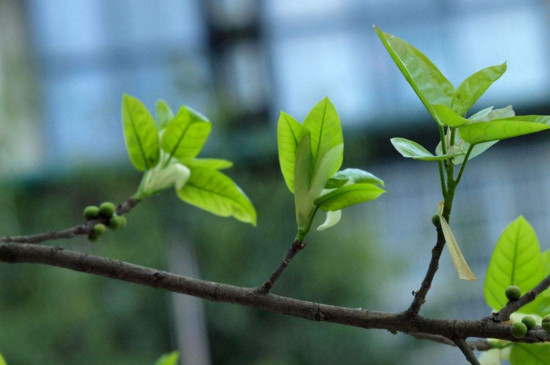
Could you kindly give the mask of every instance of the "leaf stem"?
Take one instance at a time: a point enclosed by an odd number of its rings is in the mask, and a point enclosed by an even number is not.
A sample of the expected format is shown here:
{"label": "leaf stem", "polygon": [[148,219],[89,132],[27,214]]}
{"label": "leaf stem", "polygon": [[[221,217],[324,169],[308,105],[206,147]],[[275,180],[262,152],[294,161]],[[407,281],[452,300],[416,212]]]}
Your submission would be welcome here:
{"label": "leaf stem", "polygon": [[470,155],[475,145],[470,145],[464,159],[460,170],[456,180],[456,185],[458,185],[461,179],[466,165],[468,161]]}
{"label": "leaf stem", "polygon": [[443,170],[443,165],[442,161],[438,161],[438,166],[440,178],[441,188],[443,197],[445,197],[447,194],[445,184],[445,178]]}

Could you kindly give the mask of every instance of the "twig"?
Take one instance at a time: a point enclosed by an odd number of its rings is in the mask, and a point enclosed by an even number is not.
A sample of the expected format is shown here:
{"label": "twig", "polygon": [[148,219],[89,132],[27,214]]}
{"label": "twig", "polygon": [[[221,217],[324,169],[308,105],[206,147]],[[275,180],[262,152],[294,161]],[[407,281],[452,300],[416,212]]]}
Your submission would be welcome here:
{"label": "twig", "polygon": [[414,299],[410,306],[406,311],[406,315],[414,317],[418,315],[421,307],[424,304],[426,296],[431,286],[434,277],[438,269],[440,257],[442,253],[445,244],[445,240],[440,224],[437,227],[437,240],[436,244],[432,250],[432,257],[426,274],[422,282],[420,289],[414,293]]}
{"label": "twig", "polygon": [[67,250],[57,247],[29,244],[3,243],[0,247],[0,261],[11,263],[39,263],[97,275],[169,291],[190,295],[212,301],[231,303],[315,321],[322,321],[363,328],[384,329],[395,332],[422,333],[452,338],[458,333],[465,337],[492,338],[516,342],[531,343],[546,342],[550,341],[550,335],[543,330],[530,330],[524,338],[516,339],[510,334],[510,326],[484,319],[474,320],[435,319],[419,316],[409,317],[402,313],[389,313],[335,306],[305,301],[271,294],[259,294],[256,288],[246,288],[190,278],[125,262]]}
{"label": "twig", "polygon": [[458,338],[453,340],[463,353],[467,360],[473,365],[480,365],[480,363],[473,352],[473,351],[463,338]]}
{"label": "twig", "polygon": [[[0,237],[0,242],[9,243],[19,243],[38,244],[47,241],[62,239],[69,239],[79,235],[89,235],[93,227],[97,223],[107,223],[108,219],[101,217],[97,219],[87,221],[87,222],[74,227],[59,231],[55,230],[43,233],[31,235],[9,237],[11,236],[4,237]],[[139,203],[139,200],[129,198],[128,200],[118,205],[116,210],[118,215],[122,215],[129,212],[132,209]]]}
{"label": "twig", "polygon": [[[426,340],[442,344],[453,346],[458,346],[455,342],[445,337],[437,335],[422,333],[412,333],[402,332],[408,335],[417,339]],[[490,342],[486,339],[480,339],[474,340],[466,341],[467,345],[473,350],[483,351],[487,351],[492,348]]]}
{"label": "twig", "polygon": [[503,322],[509,320],[511,314],[527,304],[535,300],[539,294],[540,294],[550,286],[550,275],[545,278],[536,286],[531,290],[527,292],[521,297],[516,301],[511,301],[506,304],[504,308],[497,313],[495,313],[490,318],[496,322]]}
{"label": "twig", "polygon": [[292,245],[287,252],[286,257],[282,261],[277,268],[271,275],[267,281],[261,286],[257,288],[257,292],[261,294],[268,294],[270,290],[286,268],[289,264],[293,257],[300,251],[306,247],[306,242],[303,243],[297,240],[292,243]]}

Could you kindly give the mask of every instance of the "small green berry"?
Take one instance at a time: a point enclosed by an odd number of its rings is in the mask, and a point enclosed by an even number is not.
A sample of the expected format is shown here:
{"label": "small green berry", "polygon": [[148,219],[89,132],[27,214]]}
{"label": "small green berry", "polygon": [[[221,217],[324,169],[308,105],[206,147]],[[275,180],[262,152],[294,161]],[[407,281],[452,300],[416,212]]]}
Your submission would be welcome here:
{"label": "small green berry", "polygon": [[116,216],[116,215],[112,217],[109,220],[108,224],[109,228],[116,230],[117,229],[123,228],[126,224],[126,218],[122,216]]}
{"label": "small green berry", "polygon": [[527,326],[524,323],[520,322],[516,322],[511,325],[510,330],[511,333],[513,337],[518,338],[523,338],[526,334],[528,330]]}
{"label": "small green berry", "polygon": [[87,220],[98,218],[100,210],[99,209],[97,206],[87,206],[84,210],[83,212],[84,216]]}
{"label": "small green berry", "polygon": [[543,328],[546,332],[550,333],[550,315],[545,315],[547,316],[543,317],[542,322],[541,324]]}
{"label": "small green berry", "polygon": [[99,210],[100,214],[105,217],[108,218],[112,217],[114,215],[116,208],[114,204],[110,202],[104,202],[100,205]]}
{"label": "small green berry", "polygon": [[436,214],[432,216],[432,222],[436,227],[440,225],[440,218],[438,214]]}
{"label": "small green berry", "polygon": [[106,227],[104,224],[100,223],[93,225],[93,231],[94,235],[98,237],[102,235],[106,232]]}
{"label": "small green berry", "polygon": [[526,325],[529,330],[534,328],[536,326],[536,322],[534,318],[531,316],[527,316],[523,317],[521,322]]}
{"label": "small green berry", "polygon": [[510,301],[514,301],[518,300],[521,296],[521,291],[519,287],[514,285],[510,285],[512,286],[507,287],[505,291],[505,294],[508,300]]}

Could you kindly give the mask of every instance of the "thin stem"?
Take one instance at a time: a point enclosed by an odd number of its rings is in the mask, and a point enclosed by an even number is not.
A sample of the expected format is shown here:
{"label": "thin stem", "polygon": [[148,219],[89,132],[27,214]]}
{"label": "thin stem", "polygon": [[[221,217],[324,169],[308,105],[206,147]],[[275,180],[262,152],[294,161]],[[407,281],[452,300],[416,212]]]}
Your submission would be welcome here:
{"label": "thin stem", "polygon": [[480,365],[479,361],[474,354],[470,346],[468,346],[468,345],[464,339],[460,338],[461,339],[454,339],[454,341],[463,353],[467,360],[473,365]]}
{"label": "thin stem", "polygon": [[440,179],[442,194],[444,198],[446,197],[447,193],[445,185],[445,178],[443,170],[443,165],[442,161],[438,161],[438,167],[439,171]]}
{"label": "thin stem", "polygon": [[438,125],[439,132],[441,141],[442,151],[443,154],[446,154],[447,150],[445,135],[443,127],[440,125]]}
{"label": "thin stem", "polygon": [[418,316],[421,306],[425,303],[425,299],[428,292],[431,287],[432,282],[435,275],[438,269],[439,265],[439,260],[443,250],[445,243],[445,239],[442,231],[440,225],[437,228],[437,240],[436,244],[432,250],[432,257],[426,274],[422,282],[420,289],[414,293],[414,299],[409,308],[405,311],[405,315],[414,317]]}
{"label": "thin stem", "polygon": [[461,179],[466,165],[468,161],[470,155],[475,145],[470,145],[470,147],[468,149],[464,159],[460,170],[456,180],[456,185],[458,185]]}
{"label": "thin stem", "polygon": [[306,247],[306,242],[303,243],[298,240],[296,240],[289,249],[285,257],[281,262],[277,268],[270,276],[268,280],[261,286],[257,290],[258,293],[263,294],[268,294],[270,290],[282,274],[287,267],[294,256],[300,251]]}

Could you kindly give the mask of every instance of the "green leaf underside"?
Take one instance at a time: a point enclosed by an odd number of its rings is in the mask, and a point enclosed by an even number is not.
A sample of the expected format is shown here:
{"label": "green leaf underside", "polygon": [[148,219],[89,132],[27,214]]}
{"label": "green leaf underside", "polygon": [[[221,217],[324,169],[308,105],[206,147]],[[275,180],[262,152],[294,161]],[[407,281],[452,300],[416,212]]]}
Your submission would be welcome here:
{"label": "green leaf underside", "polygon": [[241,189],[228,177],[222,173],[216,170],[204,167],[190,166],[191,174],[185,186],[177,192],[178,196],[184,201],[216,215],[224,217],[232,216],[240,221],[256,225],[256,212],[251,202]]}
{"label": "green leaf underside", "polygon": [[159,129],[160,130],[164,129],[166,126],[174,117],[173,113],[169,105],[163,100],[158,100],[156,104],[156,116]]}
{"label": "green leaf underside", "polygon": [[[532,226],[521,216],[506,227],[498,241],[491,257],[484,285],[484,295],[486,302],[492,309],[499,310],[504,307],[508,300],[505,295],[506,288],[511,285],[517,285],[523,293],[535,287],[545,276],[545,271],[543,266],[539,244]],[[539,299],[523,307],[518,311],[524,313],[538,313]]]}
{"label": "green leaf underside", "polygon": [[516,343],[511,347],[510,358],[510,365],[545,365],[549,364],[550,354],[550,344],[522,344]]}
{"label": "green leaf underside", "polygon": [[450,106],[452,98],[454,92],[454,88],[450,82],[428,58],[415,48],[406,42],[390,34],[385,33],[376,27],[374,28],[391,57],[424,105],[433,117],[437,120],[436,116],[432,108],[432,104],[440,104]]}
{"label": "green leaf underside", "polygon": [[[312,158],[314,162],[321,160],[324,154],[334,147],[343,143],[343,134],[340,119],[331,101],[326,97],[312,108],[304,120],[303,127],[310,131]],[[343,149],[335,168],[331,175],[337,172],[341,165],[343,158]]]}
{"label": "green leaf underside", "polygon": [[326,211],[334,211],[342,209],[362,202],[366,202],[377,198],[385,191],[376,185],[367,183],[357,183],[355,184],[343,186],[335,190],[316,199],[314,204],[318,205],[321,210]]}
{"label": "green leaf underside", "polygon": [[462,154],[462,152],[457,154],[448,154],[435,156],[419,144],[413,141],[404,138],[396,137],[390,140],[395,149],[405,158],[412,158],[417,160],[430,161],[446,160]]}
{"label": "green leaf underside", "polygon": [[456,113],[461,116],[465,115],[467,112],[484,93],[491,85],[503,75],[507,68],[506,63],[485,68],[473,74],[466,79],[458,86],[453,95],[451,106]]}
{"label": "green leaf underside", "polygon": [[145,171],[155,166],[158,162],[160,157],[160,153],[157,128],[153,118],[145,106],[137,98],[124,94],[122,104],[122,114],[124,135],[127,149],[130,160],[134,167],[140,171]]}
{"label": "green leaf underside", "polygon": [[296,151],[298,144],[307,131],[302,125],[291,116],[281,111],[277,128],[277,136],[279,160],[282,173],[286,184],[289,190],[294,194],[294,187],[296,155]]}
{"label": "green leaf underside", "polygon": [[183,163],[197,156],[204,145],[211,131],[211,124],[206,118],[186,106],[182,106],[178,113],[166,127],[162,136],[161,145],[163,150]]}
{"label": "green leaf underside", "polygon": [[362,183],[379,184],[384,187],[384,181],[372,174],[366,171],[358,169],[352,168],[347,168],[349,169],[342,170],[338,172],[328,180],[325,186],[325,189],[334,189],[343,186],[348,182],[353,183]]}
{"label": "green leaf underside", "polygon": [[475,144],[492,141],[505,139],[524,135],[539,132],[545,130],[550,129],[550,125],[544,124],[548,122],[549,117],[543,116],[518,116],[504,119],[492,120],[485,122],[476,122],[458,127],[461,138],[465,141],[471,144]]}
{"label": "green leaf underside", "polygon": [[198,167],[202,167],[219,170],[227,169],[232,167],[233,163],[230,161],[222,159],[208,158],[195,158],[188,161],[186,165]]}
{"label": "green leaf underside", "polygon": [[312,209],[313,202],[309,196],[310,187],[312,176],[312,164],[310,138],[309,132],[307,132],[300,141],[297,147],[296,153],[295,176],[295,195],[296,217],[298,228],[306,231],[309,227],[313,213],[311,207]]}
{"label": "green leaf underside", "polygon": [[155,363],[155,365],[177,365],[177,363],[179,359],[179,354],[176,350],[172,352],[167,354],[162,355]]}
{"label": "green leaf underside", "polygon": [[[469,122],[488,121],[494,119],[498,119],[507,118],[515,116],[515,113],[511,105],[506,107],[493,110],[492,106],[484,109],[467,118]],[[499,141],[495,141],[487,142],[476,144],[473,148],[469,156],[468,161],[480,155],[486,151]],[[469,143],[462,141],[458,133],[455,137],[455,144],[459,145],[464,153],[467,151],[470,145]],[[453,158],[453,163],[456,165],[463,163],[465,156],[461,155]],[[441,143],[439,143],[436,149],[436,154],[441,154]]]}

